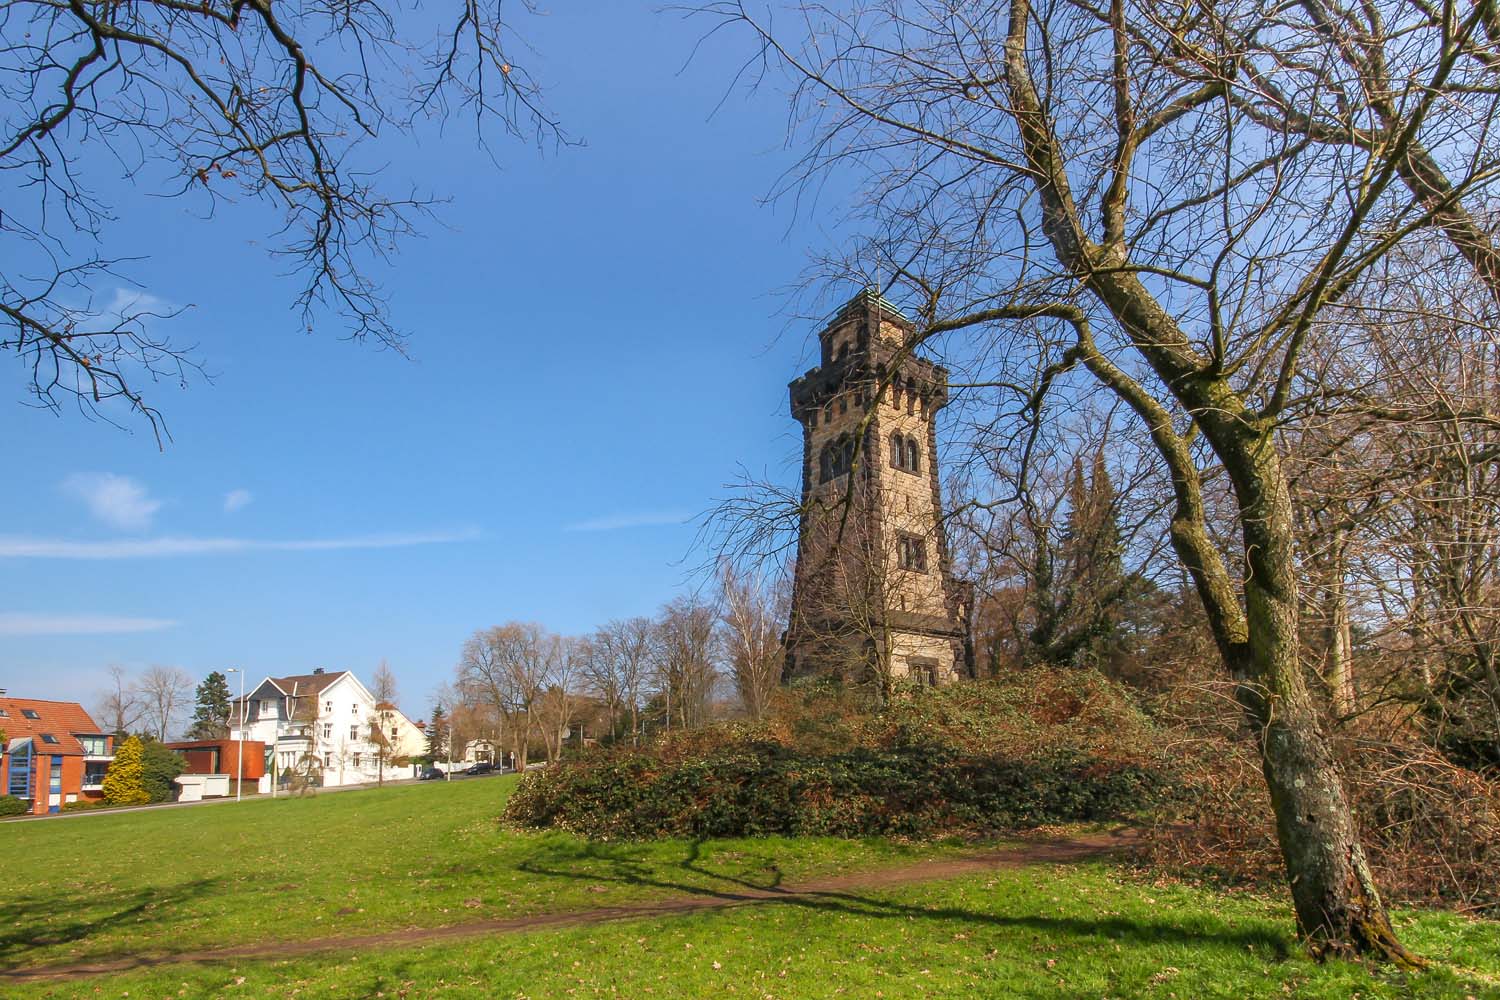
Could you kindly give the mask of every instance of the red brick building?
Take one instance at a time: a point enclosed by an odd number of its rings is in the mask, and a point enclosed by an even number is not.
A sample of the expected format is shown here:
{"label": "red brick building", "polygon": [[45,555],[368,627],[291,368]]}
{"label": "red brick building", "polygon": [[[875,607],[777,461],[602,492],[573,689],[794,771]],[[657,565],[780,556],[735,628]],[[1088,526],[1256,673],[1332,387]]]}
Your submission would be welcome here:
{"label": "red brick building", "polygon": [[102,798],[102,781],[113,755],[112,741],[78,703],[6,697],[0,694],[0,729],[5,738],[0,743],[0,794],[8,794],[26,801],[32,814],[59,812],[67,802]]}
{"label": "red brick building", "polygon": [[[169,742],[164,745],[184,756],[187,764],[184,774],[220,774],[243,778],[247,782],[258,782],[265,772],[265,743],[260,741],[239,741],[228,739]],[[241,745],[244,749],[243,771],[238,759]]]}

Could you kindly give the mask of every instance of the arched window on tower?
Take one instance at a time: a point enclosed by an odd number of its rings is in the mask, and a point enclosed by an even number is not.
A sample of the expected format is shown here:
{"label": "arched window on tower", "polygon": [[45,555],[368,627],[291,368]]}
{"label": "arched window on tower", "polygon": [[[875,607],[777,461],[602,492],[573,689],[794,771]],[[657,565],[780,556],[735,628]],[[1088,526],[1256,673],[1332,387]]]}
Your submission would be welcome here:
{"label": "arched window on tower", "polygon": [[906,442],[906,448],[907,456],[906,467],[908,471],[915,473],[920,473],[920,450],[917,442],[915,438],[908,438]]}
{"label": "arched window on tower", "polygon": [[831,444],[825,444],[820,453],[820,483],[825,483],[834,477],[834,468],[832,446]]}
{"label": "arched window on tower", "polygon": [[901,469],[904,464],[904,449],[901,435],[897,432],[893,432],[890,437],[890,465],[894,468]]}

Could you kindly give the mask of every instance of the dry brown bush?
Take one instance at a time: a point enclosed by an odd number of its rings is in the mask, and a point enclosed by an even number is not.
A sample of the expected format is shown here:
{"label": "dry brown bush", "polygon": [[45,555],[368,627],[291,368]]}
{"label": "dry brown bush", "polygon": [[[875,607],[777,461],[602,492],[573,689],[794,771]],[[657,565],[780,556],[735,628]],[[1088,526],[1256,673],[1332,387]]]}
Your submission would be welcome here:
{"label": "dry brown bush", "polygon": [[[1468,913],[1500,914],[1500,776],[1487,776],[1452,764],[1436,751],[1376,714],[1344,726],[1333,743],[1352,798],[1365,849],[1389,902],[1399,905],[1441,906]],[[1140,858],[1150,866],[1185,875],[1207,876],[1228,882],[1273,885],[1285,880],[1265,785],[1252,744],[1238,729],[1238,716],[1230,702],[1228,686],[1200,680],[1165,693],[1155,710],[1171,734],[1168,752],[1180,762],[1194,795],[1165,810],[1150,825]]]}

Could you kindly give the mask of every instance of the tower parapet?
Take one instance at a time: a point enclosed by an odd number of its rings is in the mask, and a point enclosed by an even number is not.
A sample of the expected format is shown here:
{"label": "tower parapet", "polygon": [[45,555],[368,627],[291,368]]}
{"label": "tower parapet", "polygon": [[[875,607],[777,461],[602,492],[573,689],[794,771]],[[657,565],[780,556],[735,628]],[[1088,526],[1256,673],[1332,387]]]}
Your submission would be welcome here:
{"label": "tower parapet", "polygon": [[910,350],[914,324],[878,292],[866,289],[843,306],[819,335],[821,363],[789,385],[791,413],[803,426],[804,450],[801,525],[786,662],[787,678],[834,675],[850,680],[944,684],[972,673],[967,637],[968,590],[954,577],[943,522],[934,415],[948,402],[947,370]]}

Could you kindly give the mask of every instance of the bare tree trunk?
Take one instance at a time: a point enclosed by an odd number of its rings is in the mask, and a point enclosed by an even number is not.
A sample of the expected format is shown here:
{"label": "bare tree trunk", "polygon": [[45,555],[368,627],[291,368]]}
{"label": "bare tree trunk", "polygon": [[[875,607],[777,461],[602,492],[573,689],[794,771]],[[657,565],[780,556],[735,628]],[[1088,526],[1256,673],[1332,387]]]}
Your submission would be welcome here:
{"label": "bare tree trunk", "polygon": [[1333,710],[1337,718],[1349,717],[1355,710],[1354,686],[1352,672],[1352,634],[1345,581],[1346,574],[1347,532],[1341,527],[1334,530],[1330,545],[1328,576],[1326,588],[1325,639],[1326,650],[1323,677],[1330,694]]}

